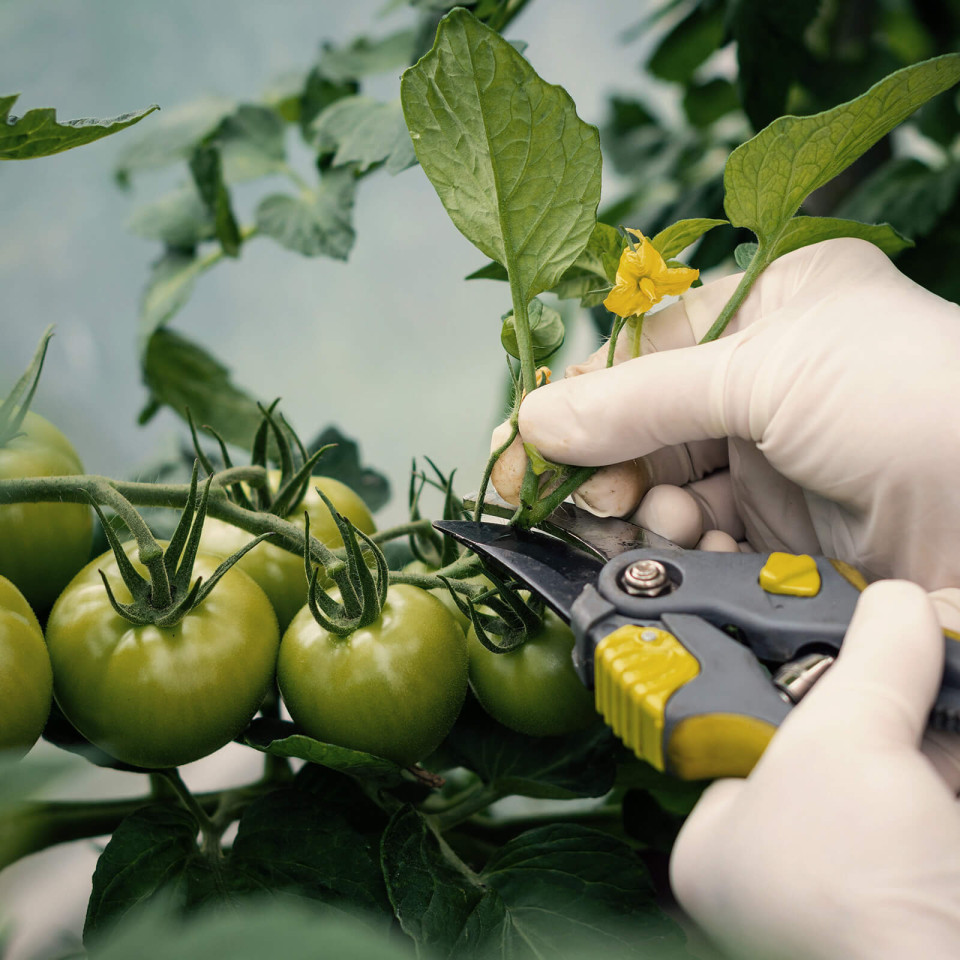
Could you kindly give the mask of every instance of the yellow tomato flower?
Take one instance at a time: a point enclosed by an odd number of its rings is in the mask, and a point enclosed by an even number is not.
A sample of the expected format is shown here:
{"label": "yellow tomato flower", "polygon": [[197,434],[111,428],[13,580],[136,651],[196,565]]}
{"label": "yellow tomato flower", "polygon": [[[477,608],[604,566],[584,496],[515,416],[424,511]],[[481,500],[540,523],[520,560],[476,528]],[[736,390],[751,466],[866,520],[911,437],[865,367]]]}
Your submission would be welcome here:
{"label": "yellow tomato flower", "polygon": [[685,267],[668,267],[661,255],[640,231],[628,229],[639,241],[634,247],[628,246],[623,252],[618,266],[615,285],[603,303],[607,309],[621,317],[628,317],[645,313],[665,296],[684,293],[699,276],[699,270]]}

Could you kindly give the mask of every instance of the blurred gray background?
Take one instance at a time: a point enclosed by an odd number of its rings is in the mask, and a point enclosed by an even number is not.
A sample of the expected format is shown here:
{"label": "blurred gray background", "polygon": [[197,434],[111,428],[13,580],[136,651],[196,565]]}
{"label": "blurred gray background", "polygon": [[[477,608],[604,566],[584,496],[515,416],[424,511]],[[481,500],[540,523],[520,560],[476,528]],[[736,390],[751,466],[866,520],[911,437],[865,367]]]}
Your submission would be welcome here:
{"label": "blurred gray background", "polygon": [[[223,263],[206,276],[172,326],[205,345],[233,370],[235,381],[263,399],[281,395],[294,424],[306,439],[331,422],[360,441],[365,461],[388,474],[396,494],[378,522],[403,519],[410,457],[432,456],[443,469],[459,468],[461,492],[476,485],[485,460],[490,427],[502,416],[505,372],[499,340],[500,316],[510,303],[505,285],[461,279],[485,260],[453,227],[421,170],[416,166],[394,178],[381,171],[361,184],[355,215],[357,242],[347,263],[304,258],[262,238],[245,247],[241,261]],[[164,411],[144,429],[135,424],[145,399],[136,356],[138,299],[159,245],[132,236],[123,227],[136,205],[156,197],[186,175],[181,171],[139,175],[129,193],[118,190],[111,175],[118,150],[151,123],[149,117],[137,128],[53,158],[0,164],[0,396],[25,366],[45,326],[57,324],[35,409],[57,423],[76,445],[89,472],[149,478],[149,463],[185,434],[176,418]],[[168,108],[210,93],[255,100],[275,75],[310,66],[323,39],[344,44],[361,32],[378,37],[413,23],[412,13],[403,7],[382,18],[383,0],[254,2],[250,0],[0,0],[0,93],[22,93],[13,113],[54,105],[61,119],[113,116],[155,103]],[[601,123],[611,91],[638,92],[644,39],[623,46],[620,35],[643,16],[649,5],[625,0],[534,0],[507,33],[530,44],[525,53],[543,78],[564,85],[588,122]],[[7,960],[68,955],[76,947],[98,847],[88,842],[49,849],[0,875],[0,912],[16,925]],[[258,775],[260,758],[233,746],[183,771],[191,789],[211,789]],[[143,794],[147,785],[140,776],[88,769],[69,783],[72,798]],[[593,348],[594,336],[587,316],[570,311],[566,356],[578,358]],[[234,191],[238,217],[247,222],[264,186]],[[363,91],[384,99],[398,96],[397,75],[365,83]],[[310,157],[295,148],[291,130],[291,157],[308,174]],[[618,185],[605,174],[605,198],[615,197]]]}
{"label": "blurred gray background", "polygon": [[[505,284],[462,279],[486,260],[452,226],[419,166],[394,177],[379,171],[360,185],[355,216],[357,241],[348,262],[304,258],[263,237],[248,244],[239,261],[222,263],[203,278],[172,326],[205,345],[231,368],[236,382],[264,400],[280,395],[295,426],[306,440],[330,422],[360,441],[365,461],[388,474],[396,495],[379,522],[403,519],[410,457],[429,455],[445,470],[458,467],[461,491],[476,485],[485,458],[489,428],[502,414],[505,373],[498,333],[510,297]],[[185,169],[141,173],[124,193],[111,176],[118,150],[149,127],[151,116],[129,131],[56,157],[0,165],[1,392],[24,367],[47,323],[57,324],[36,407],[73,438],[88,471],[116,476],[145,475],[158,452],[171,449],[182,430],[173,414],[164,411],[144,429],[135,424],[146,395],[140,383],[135,341],[138,299],[160,245],[129,234],[124,227],[134,208],[186,178]],[[262,3],[232,0],[125,2],[117,0],[7,0],[0,4],[0,92],[23,94],[12,112],[55,105],[61,119],[112,116],[156,103],[169,108],[209,93],[254,100],[277,74],[311,65],[322,39],[344,44],[358,34],[380,36],[413,23],[412,11],[402,6],[384,15],[384,1]],[[618,1],[536,0],[510,25],[509,36],[530,42],[525,53],[541,75],[566,87],[586,121],[601,123],[610,91],[637,91],[643,39],[624,46],[621,33],[640,19],[647,4]],[[569,313],[567,357],[582,355],[594,346],[587,316]],[[249,222],[264,182],[234,188],[238,219]],[[364,91],[387,100],[398,96],[398,75],[365,81]],[[309,177],[310,157],[290,130],[291,157]],[[617,192],[607,172],[605,198]],[[278,179],[269,190],[289,187]]]}

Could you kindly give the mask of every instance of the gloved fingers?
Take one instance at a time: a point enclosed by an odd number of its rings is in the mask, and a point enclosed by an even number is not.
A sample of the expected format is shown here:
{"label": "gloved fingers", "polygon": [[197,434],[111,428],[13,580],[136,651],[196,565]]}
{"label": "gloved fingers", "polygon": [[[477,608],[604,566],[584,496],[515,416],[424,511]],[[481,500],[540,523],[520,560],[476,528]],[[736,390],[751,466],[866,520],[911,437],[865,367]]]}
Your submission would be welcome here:
{"label": "gloved fingers", "polygon": [[724,822],[737,803],[745,786],[745,780],[722,779],[716,781],[706,789],[683,825],[673,847],[669,867],[671,885],[678,901],[689,914],[696,916],[704,905],[704,877],[712,877],[715,871],[703,861],[708,852],[717,847],[717,838],[725,835]]}
{"label": "gloved fingers", "polygon": [[[960,735],[928,729],[924,735],[921,747],[922,751],[954,794],[960,794]],[[960,588],[943,588],[928,594],[934,606],[941,627],[960,634]]]}
{"label": "gloved fingers", "polygon": [[548,384],[529,394],[520,407],[520,434],[550,460],[578,465],[600,465],[636,458],[676,444],[729,436],[724,416],[724,393],[727,369],[736,346],[737,336],[699,346],[651,354],[620,365]]}
{"label": "gloved fingers", "polygon": [[736,512],[743,522],[746,533],[745,538],[755,550],[815,554],[827,552],[819,537],[812,520],[806,493],[799,485],[788,479],[776,470],[752,441],[732,437],[728,442],[731,483]]}
{"label": "gloved fingers", "polygon": [[643,498],[630,520],[640,526],[672,541],[680,547],[693,548],[703,536],[703,518],[699,504],[685,488],[673,485],[661,484],[650,489]]}
{"label": "gloved fingers", "polygon": [[737,553],[741,552],[739,543],[728,534],[721,530],[714,529],[705,531],[703,535],[696,545],[695,549],[708,552],[714,552]]}
{"label": "gloved fingers", "polygon": [[629,515],[635,510],[650,487],[649,472],[643,460],[637,459],[602,467],[573,493],[573,500],[576,505],[597,516],[606,517],[621,517]]}
{"label": "gloved fingers", "polygon": [[833,744],[859,747],[866,744],[889,745],[892,741],[916,748],[926,728],[929,712],[940,684],[944,654],[942,633],[933,604],[921,587],[906,581],[877,581],[862,592],[836,663],[790,716],[770,749],[777,747],[777,739],[812,736],[828,737]]}
{"label": "gloved fingers", "polygon": [[730,470],[721,470],[686,485],[686,489],[698,503],[703,517],[704,530],[716,530],[726,532],[735,542],[745,538],[745,528],[736,503]]}
{"label": "gloved fingers", "polygon": [[649,469],[652,485],[664,483],[676,485],[683,485],[728,467],[729,461],[727,439],[719,438],[680,444],[662,448],[652,452],[644,457]]}

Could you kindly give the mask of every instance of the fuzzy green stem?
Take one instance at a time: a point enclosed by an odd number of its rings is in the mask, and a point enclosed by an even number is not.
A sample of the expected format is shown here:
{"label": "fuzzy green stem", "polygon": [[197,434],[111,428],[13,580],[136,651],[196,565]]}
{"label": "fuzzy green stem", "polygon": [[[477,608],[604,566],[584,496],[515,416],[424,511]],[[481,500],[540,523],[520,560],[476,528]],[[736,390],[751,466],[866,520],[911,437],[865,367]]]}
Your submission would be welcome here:
{"label": "fuzzy green stem", "polygon": [[514,441],[518,434],[518,410],[513,413],[510,420],[511,430],[507,439],[491,453],[486,464],[477,495],[474,511],[474,522],[479,522],[482,516],[486,493],[494,465]]}
{"label": "fuzzy green stem", "polygon": [[631,334],[631,346],[630,355],[631,359],[637,359],[641,354],[641,342],[643,326],[645,314],[639,314],[633,318]]}
{"label": "fuzzy green stem", "polygon": [[615,353],[619,335],[623,328],[626,322],[626,318],[617,316],[613,323],[609,340],[606,359],[606,367],[612,367],[614,364]]}
{"label": "fuzzy green stem", "polygon": [[524,526],[535,526],[543,521],[569,496],[591,477],[595,474],[599,467],[578,467],[572,468],[560,485],[553,491],[535,504],[521,519]]}
{"label": "fuzzy green stem", "polygon": [[[0,870],[26,856],[58,844],[111,834],[125,818],[145,806],[156,803],[179,802],[167,787],[168,779],[155,775],[165,786],[149,795],[118,800],[90,801],[40,801],[26,803],[6,812],[0,820]],[[239,817],[242,809],[255,799],[274,788],[275,784],[258,783],[230,791],[229,821],[223,822],[218,813],[217,828],[222,831],[231,822]],[[224,807],[224,791],[195,794],[196,805],[208,816]]]}
{"label": "fuzzy green stem", "polygon": [[[162,484],[116,481],[106,477],[93,475],[30,477],[0,480],[0,505],[23,502],[68,502],[88,504],[91,497],[99,503],[115,507],[111,500],[116,493],[134,505],[144,507],[183,508],[189,495],[190,484]],[[248,510],[229,501],[222,487],[215,485],[211,487],[207,510],[208,515],[227,522],[255,535],[270,532],[274,534],[272,543],[288,551],[302,556],[304,547],[304,533],[302,528],[270,513]],[[311,560],[322,565],[331,577],[345,569],[346,564],[317,538],[310,538]]]}
{"label": "fuzzy green stem", "polygon": [[179,773],[178,768],[169,768],[158,772],[169,784],[182,804],[195,818],[202,838],[201,848],[204,853],[212,859],[217,860],[221,857],[220,838],[223,832],[207,813],[194,795],[190,792]]}
{"label": "fuzzy green stem", "polygon": [[768,245],[761,244],[735,290],[708,331],[699,343],[707,343],[719,338],[746,298],[755,281],[772,260],[767,251],[775,247],[775,241]]}
{"label": "fuzzy green stem", "polygon": [[468,788],[461,794],[446,808],[432,815],[432,819],[438,830],[442,832],[461,823],[505,796],[505,792],[492,783],[488,785],[479,780],[474,786]]}

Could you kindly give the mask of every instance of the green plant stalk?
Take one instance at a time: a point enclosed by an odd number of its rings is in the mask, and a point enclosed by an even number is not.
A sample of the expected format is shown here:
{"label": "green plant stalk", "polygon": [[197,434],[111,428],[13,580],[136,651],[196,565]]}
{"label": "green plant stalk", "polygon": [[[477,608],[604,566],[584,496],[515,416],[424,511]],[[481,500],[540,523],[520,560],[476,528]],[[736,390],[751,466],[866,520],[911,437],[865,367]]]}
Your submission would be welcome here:
{"label": "green plant stalk", "polygon": [[525,526],[535,526],[543,521],[569,496],[596,473],[599,467],[573,467],[557,488],[535,504],[525,515],[522,519]]}
{"label": "green plant stalk", "polygon": [[222,857],[220,842],[222,830],[211,818],[187,787],[176,767],[157,772],[169,783],[181,804],[193,815],[197,823],[202,839],[201,846],[202,852],[212,860],[217,861]]}
{"label": "green plant stalk", "polygon": [[518,434],[518,409],[512,415],[510,420],[511,431],[506,441],[494,450],[490,455],[486,464],[477,495],[474,511],[474,522],[479,522],[482,517],[485,498],[493,467],[513,442]]}
{"label": "green plant stalk", "polygon": [[[97,502],[113,506],[111,500],[117,493],[135,506],[148,507],[183,508],[189,495],[189,484],[158,484],[118,481],[94,474],[57,477],[29,477],[0,480],[0,505],[24,502],[70,502],[88,504],[93,497]],[[304,547],[304,532],[299,526],[268,513],[247,510],[229,501],[222,486],[215,485],[211,488],[207,514],[253,534],[274,533],[273,543],[288,551],[302,555]],[[346,564],[318,539],[310,538],[311,558],[324,566],[328,575],[333,577],[346,570]]]}
{"label": "green plant stalk", "polygon": [[779,234],[771,243],[765,243],[761,242],[753,258],[735,290],[708,331],[699,343],[707,343],[719,338],[746,298],[754,283],[762,272],[775,259],[770,254],[770,250],[775,250]]}
{"label": "green plant stalk", "polygon": [[505,796],[507,794],[495,784],[485,784],[480,781],[475,785],[466,790],[445,809],[430,816],[438,831],[443,832],[461,823]]}
{"label": "green plant stalk", "polygon": [[616,316],[613,324],[608,342],[608,346],[605,366],[608,368],[613,366],[617,342],[620,334],[626,322],[626,318],[618,316]]}
{"label": "green plant stalk", "polygon": [[[149,804],[181,802],[174,796],[166,793],[117,800],[95,801],[40,801],[26,803],[6,812],[0,820],[0,870],[21,858],[58,844],[111,834],[125,818]],[[255,783],[243,788],[197,794],[194,799],[207,817],[223,808],[225,796],[229,793],[231,821],[238,819],[244,807],[258,797],[275,788],[275,784]],[[218,820],[217,825],[222,831],[228,824]]]}

